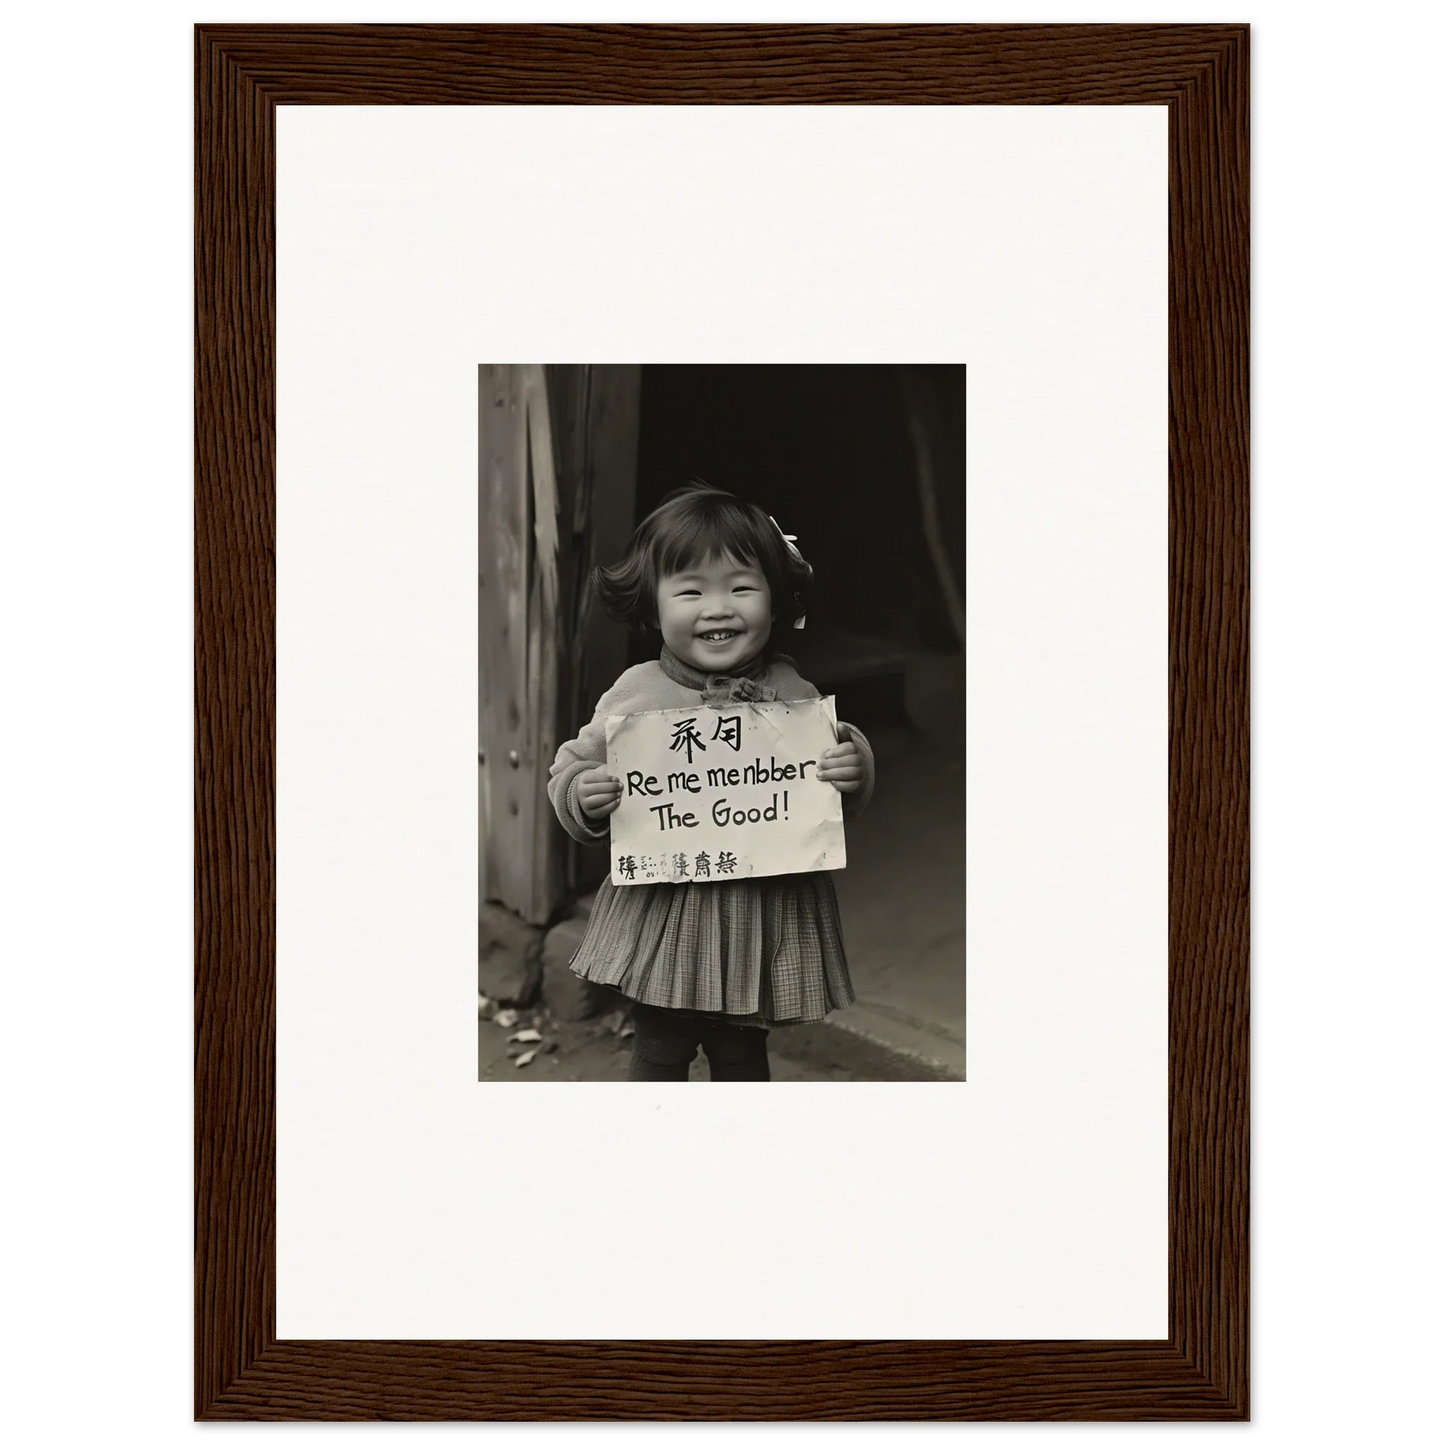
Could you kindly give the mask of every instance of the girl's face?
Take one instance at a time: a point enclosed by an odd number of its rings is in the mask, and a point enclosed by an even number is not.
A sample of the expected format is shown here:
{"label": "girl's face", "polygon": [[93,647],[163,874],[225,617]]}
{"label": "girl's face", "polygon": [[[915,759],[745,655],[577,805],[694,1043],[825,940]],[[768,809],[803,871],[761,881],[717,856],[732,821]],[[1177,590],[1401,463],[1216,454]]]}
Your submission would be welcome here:
{"label": "girl's face", "polygon": [[768,642],[772,624],[771,596],[765,577],[754,565],[725,556],[692,565],[686,571],[660,579],[657,594],[658,622],[665,643],[676,657],[709,674],[731,673],[754,658]]}

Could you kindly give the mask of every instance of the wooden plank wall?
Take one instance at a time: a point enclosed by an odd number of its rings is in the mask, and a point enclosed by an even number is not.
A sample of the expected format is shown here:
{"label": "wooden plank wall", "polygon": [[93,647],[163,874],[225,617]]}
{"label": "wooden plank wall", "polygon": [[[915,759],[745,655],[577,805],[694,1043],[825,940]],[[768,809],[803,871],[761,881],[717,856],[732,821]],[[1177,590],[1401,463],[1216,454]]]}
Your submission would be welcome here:
{"label": "wooden plank wall", "polygon": [[[626,630],[600,613],[588,583],[593,566],[613,563],[621,556],[634,524],[642,367],[634,365],[564,366],[546,368],[556,433],[559,491],[565,534],[562,549],[562,604],[569,644],[562,661],[564,680],[563,715],[568,737],[592,716],[598,700],[627,666]],[[574,892],[594,886],[606,868],[603,850],[568,847],[567,883]]]}
{"label": "wooden plank wall", "polygon": [[550,416],[541,366],[481,366],[479,380],[479,617],[481,857],[480,897],[498,901],[530,923],[544,924],[560,904],[566,855],[551,816],[544,785],[558,742],[558,658],[561,645],[558,582],[558,502]]}
{"label": "wooden plank wall", "polygon": [[480,867],[479,900],[499,902],[533,925],[549,922],[584,881],[582,860],[553,817],[545,785],[557,747],[590,717],[599,696],[627,665],[624,629],[596,614],[587,580],[593,565],[616,560],[632,530],[640,398],[639,366],[481,366],[479,416]]}
{"label": "wooden plank wall", "polygon": [[517,838],[522,797],[518,777],[507,772],[507,757],[521,752],[529,534],[524,402],[519,374],[512,366],[481,366],[479,378],[479,753],[482,826],[481,866],[482,898],[523,899],[528,891],[525,870],[517,865],[517,849],[498,845]]}

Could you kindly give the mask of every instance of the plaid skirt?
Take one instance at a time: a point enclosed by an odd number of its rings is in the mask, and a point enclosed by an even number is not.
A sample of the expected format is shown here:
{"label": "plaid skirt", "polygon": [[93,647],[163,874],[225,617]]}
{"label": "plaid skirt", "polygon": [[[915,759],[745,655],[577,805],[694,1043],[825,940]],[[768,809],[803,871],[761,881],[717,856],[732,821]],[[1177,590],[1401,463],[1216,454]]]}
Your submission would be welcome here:
{"label": "plaid skirt", "polygon": [[842,940],[836,896],[830,873],[822,872],[706,882],[644,884],[616,887],[607,879],[599,886],[585,937],[570,966],[578,975],[650,1006],[725,1017],[733,1021],[769,1025],[815,1021],[855,1001]]}

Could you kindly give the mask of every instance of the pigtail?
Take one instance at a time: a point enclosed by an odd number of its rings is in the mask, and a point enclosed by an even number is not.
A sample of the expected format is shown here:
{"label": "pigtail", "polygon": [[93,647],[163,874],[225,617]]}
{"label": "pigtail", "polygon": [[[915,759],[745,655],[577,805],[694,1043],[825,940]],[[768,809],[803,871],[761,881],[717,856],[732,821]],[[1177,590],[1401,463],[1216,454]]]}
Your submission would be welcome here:
{"label": "pigtail", "polygon": [[[790,558],[796,569],[800,570],[803,575],[805,584],[812,581],[813,570],[811,565],[806,562],[796,544],[797,538],[795,534],[786,534],[773,516],[769,514],[769,520],[786,546]],[[794,617],[791,626],[796,630],[803,630],[806,625],[807,598],[804,590],[800,588],[792,592]]]}

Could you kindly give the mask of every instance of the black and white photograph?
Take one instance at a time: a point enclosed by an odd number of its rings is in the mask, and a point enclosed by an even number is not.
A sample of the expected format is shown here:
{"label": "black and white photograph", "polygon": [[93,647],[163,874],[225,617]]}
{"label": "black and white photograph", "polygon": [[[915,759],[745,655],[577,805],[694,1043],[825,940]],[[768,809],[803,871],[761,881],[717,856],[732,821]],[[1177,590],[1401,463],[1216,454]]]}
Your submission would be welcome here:
{"label": "black and white photograph", "polygon": [[966,1078],[964,365],[482,365],[478,377],[479,545],[479,1077],[482,1082],[962,1081]]}

